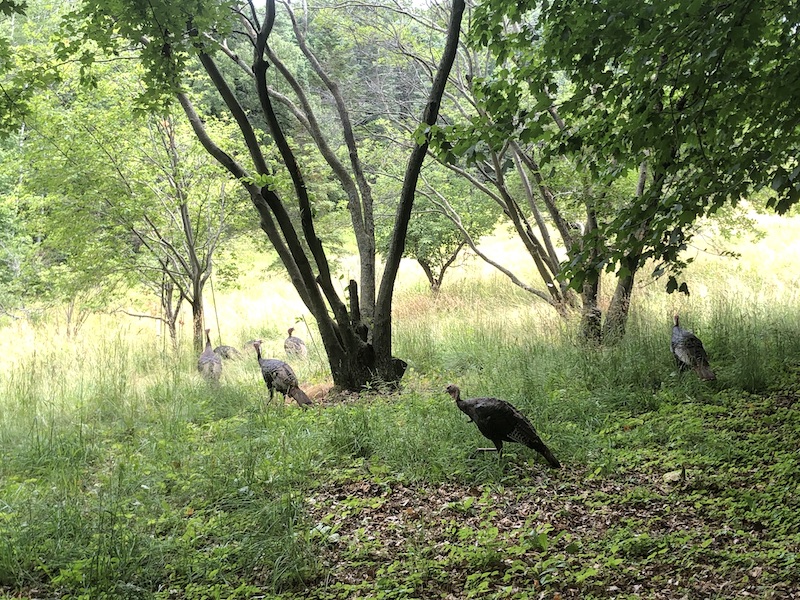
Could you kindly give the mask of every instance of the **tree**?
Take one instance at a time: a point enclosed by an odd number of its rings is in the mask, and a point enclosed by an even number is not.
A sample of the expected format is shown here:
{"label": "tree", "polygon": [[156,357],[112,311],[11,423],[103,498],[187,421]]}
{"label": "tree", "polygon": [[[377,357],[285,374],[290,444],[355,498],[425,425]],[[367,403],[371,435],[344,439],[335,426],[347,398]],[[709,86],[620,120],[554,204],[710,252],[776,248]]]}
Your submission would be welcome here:
{"label": "tree", "polygon": [[[548,24],[541,25],[536,2],[513,3],[491,0],[477,6],[463,54],[463,83],[455,86],[460,99],[452,124],[434,129],[432,147],[441,161],[485,188],[509,218],[533,260],[544,285],[543,291],[527,284],[500,264],[490,260],[516,283],[566,313],[564,309],[576,305],[572,290],[580,291],[583,336],[598,341],[618,339],[624,335],[635,278],[646,261],[657,256],[647,239],[664,222],[650,212],[656,200],[671,193],[675,177],[674,164],[666,160],[653,160],[654,152],[648,148],[641,152],[620,143],[602,104],[590,105],[597,122],[605,126],[604,135],[591,140],[584,134],[591,118],[571,105],[571,98],[595,99],[604,88],[586,79],[575,83],[567,69],[566,76],[548,52],[548,42],[556,45],[572,33],[574,3],[540,5],[563,16],[559,35],[548,36]],[[595,11],[599,19],[581,31],[590,43],[606,43],[592,31],[605,17],[612,23],[616,17],[602,3],[584,7],[587,12]],[[613,297],[604,315],[599,303],[602,271],[615,269],[617,276]],[[619,122],[639,124],[639,111],[629,115],[625,93],[615,92],[622,106]],[[590,52],[584,56],[584,63],[606,66]],[[558,173],[572,170],[572,180],[565,185]],[[657,140],[678,153],[667,134]],[[645,212],[640,219],[630,217],[631,206]],[[550,238],[554,235],[560,239],[567,260]],[[670,242],[680,238],[682,230],[669,230]],[[581,226],[575,227],[576,207],[581,209]],[[576,55],[566,48],[562,57],[565,61]],[[656,275],[666,271],[664,263],[656,265]],[[630,5],[630,15],[637,15],[638,6]],[[669,288],[677,287],[677,282],[671,278]],[[624,40],[624,26],[617,39]]]}
{"label": "tree", "polygon": [[[451,222],[452,238],[463,240],[479,257],[505,274],[515,284],[537,297],[546,301],[563,313],[571,302],[565,284],[560,284],[556,277],[560,260],[540,207],[536,205],[534,185],[525,171],[532,158],[522,144],[512,142],[505,128],[494,123],[485,104],[496,105],[495,99],[477,97],[474,83],[487,75],[493,64],[491,57],[483,56],[461,43],[455,65],[450,76],[450,88],[443,102],[443,122],[432,128],[431,153],[449,172],[449,178],[438,177],[435,185],[428,185],[430,206]],[[387,48],[387,59],[406,66],[398,79],[400,89],[413,89],[413,80],[417,73],[433,72],[435,64],[426,44],[427,38],[443,33],[442,17],[446,14],[446,4],[431,4],[423,15],[407,13],[406,21],[386,23],[382,46]],[[541,287],[529,283],[502,264],[503,260],[490,257],[478,247],[475,233],[476,215],[498,214],[498,207],[523,242],[542,280]],[[469,201],[459,203],[443,186],[447,180],[461,181],[462,189],[469,189]],[[405,111],[389,112],[396,127],[411,132],[414,126]],[[397,88],[385,85],[380,94],[382,105],[393,105]],[[387,136],[379,121],[373,129],[381,136]],[[565,221],[557,214],[559,224]]]}
{"label": "tree", "polygon": [[0,313],[11,313],[10,307],[14,302],[19,292],[15,284],[21,273],[24,257],[28,254],[30,244],[24,233],[24,227],[16,205],[10,193],[14,188],[19,178],[19,167],[13,159],[16,157],[16,148],[10,145],[0,144]]}
{"label": "tree", "polygon": [[431,291],[435,294],[440,290],[447,269],[455,262],[462,250],[466,246],[466,242],[458,231],[453,227],[451,222],[437,210],[433,209],[429,203],[418,201],[410,221],[405,255],[417,261],[424,273],[429,283]]}
{"label": "tree", "polygon": [[[226,189],[231,186],[221,169],[201,148],[187,124],[176,123],[170,114],[156,118],[133,114],[131,89],[139,78],[136,70],[123,70],[117,64],[88,91],[77,89],[67,70],[62,70],[63,82],[31,104],[27,131],[19,159],[26,168],[16,192],[27,199],[23,204],[40,217],[28,220],[38,240],[36,256],[44,260],[37,293],[65,301],[70,309],[69,323],[80,324],[87,314],[79,308],[106,308],[117,289],[141,284],[153,290],[162,306],[158,316],[148,315],[166,322],[173,344],[177,344],[176,324],[182,302],[188,302],[192,311],[194,345],[199,352],[204,342],[204,288],[212,272],[212,262],[218,245],[242,231],[241,202]],[[206,125],[224,138],[226,128],[210,119]]]}
{"label": "tree", "polygon": [[19,148],[25,134],[24,119],[28,111],[30,102],[43,87],[55,80],[54,70],[43,67],[43,62],[37,59],[51,29],[48,25],[54,21],[59,12],[51,6],[44,10],[37,6],[29,6],[25,1],[11,0],[0,0],[0,193],[2,197],[0,204],[0,300],[0,311],[6,314],[14,314],[25,291],[25,283],[28,279],[27,264],[33,252],[33,244],[26,230],[23,213],[16,201],[13,191],[24,172],[17,159]]}
{"label": "tree", "polygon": [[[191,307],[195,350],[199,352],[204,345],[205,315],[203,295],[206,284],[212,275],[214,259],[218,246],[242,231],[238,198],[228,190],[229,185],[216,165],[211,165],[207,155],[201,155],[196,143],[171,117],[151,120],[149,129],[153,135],[150,148],[143,148],[139,164],[144,168],[136,174],[141,186],[142,173],[152,173],[154,167],[157,174],[147,186],[155,201],[123,217],[116,206],[112,212],[113,217],[126,220],[136,243],[147,249],[156,266],[146,265],[144,272],[150,274],[148,281],[160,294],[163,318],[168,326],[172,340],[176,343],[176,324],[181,302],[185,300]],[[120,175],[132,179],[133,175],[120,170]]]}
{"label": "tree", "polygon": [[0,136],[18,133],[31,101],[39,91],[45,88],[57,79],[57,72],[51,64],[42,63],[40,49],[45,43],[53,22],[64,9],[61,5],[43,7],[39,6],[29,6],[25,0],[0,0]]}
{"label": "tree", "polygon": [[[771,186],[776,194],[769,203],[781,213],[800,199],[800,164],[797,157],[800,134],[797,106],[800,101],[800,46],[797,5],[793,2],[755,3],[743,0],[721,3],[700,3],[687,0],[607,3],[491,0],[481,5],[477,38],[502,58],[535,46],[540,60],[520,61],[514,66],[517,80],[530,80],[530,92],[545,110],[558,95],[560,112],[573,123],[552,139],[551,155],[566,153],[576,157],[598,183],[607,182],[625,171],[645,165],[650,175],[641,192],[599,222],[569,266],[574,286],[593,279],[604,264],[625,279],[648,258],[656,261],[655,272],[680,271],[685,264],[681,254],[693,234],[696,218],[712,214],[727,203],[735,205],[750,192]],[[673,274],[667,287],[670,292],[679,286]],[[513,24],[498,36],[500,23]],[[536,130],[536,123],[528,119],[529,132]]]}
{"label": "tree", "polygon": [[[466,179],[453,176],[449,171],[434,161],[429,161],[421,174],[422,184],[417,191],[417,197],[409,224],[404,255],[416,261],[422,269],[433,293],[438,292],[443,282],[445,274],[468,245],[474,247],[479,239],[492,231],[500,218],[500,210],[478,198],[482,194]],[[381,157],[378,168],[374,171],[376,203],[380,211],[376,217],[376,236],[378,252],[385,255],[394,225],[393,215],[396,204],[401,165],[398,159],[406,144],[399,132],[384,121],[380,131],[385,141],[377,144],[370,152]],[[463,219],[459,215],[457,226],[453,221],[457,209]],[[373,132],[380,126],[373,123]]]}
{"label": "tree", "polygon": [[[74,36],[112,54],[125,52],[131,45],[138,47],[138,56],[147,71],[147,91],[141,98],[150,107],[163,106],[176,96],[203,147],[244,187],[259,215],[261,227],[271,241],[300,296],[316,320],[335,382],[341,388],[359,389],[372,380],[399,381],[405,364],[391,356],[392,298],[418,179],[428,145],[428,130],[436,121],[448,73],[454,57],[464,7],[463,0],[454,1],[448,36],[421,121],[420,135],[410,156],[400,194],[396,222],[384,270],[374,303],[359,298],[351,281],[349,310],[334,284],[327,255],[316,230],[313,209],[303,171],[275,110],[276,91],[268,84],[268,70],[271,65],[290,83],[294,81],[270,46],[276,15],[274,0],[267,1],[265,13],[260,13],[252,2],[238,6],[209,1],[189,5],[157,1],[145,5],[127,0],[104,1],[88,0],[74,16],[69,25]],[[334,153],[328,153],[332,173],[348,190],[348,205],[361,250],[363,288],[374,286],[374,239],[372,207],[361,177],[357,152],[347,112],[338,108],[341,104],[336,85],[317,64],[298,24],[293,27],[303,54],[336,103],[353,175],[338,171]],[[195,58],[238,126],[248,152],[249,165],[223,148],[210,134],[189,93],[188,64]],[[261,146],[256,126],[264,120],[293,184],[300,216],[299,230],[291,218],[289,209],[274,185],[275,169],[269,164]],[[260,114],[246,112],[235,88],[220,68],[219,59],[229,58],[249,75],[236,85],[251,85],[258,95]],[[237,26],[254,52],[249,63],[233,50],[226,38]],[[311,131],[315,122],[303,102],[305,95],[299,85],[292,87],[303,110],[295,113]],[[362,319],[362,308],[374,315],[371,323]],[[71,44],[64,43],[62,50],[72,52]]]}
{"label": "tree", "polygon": [[[625,189],[634,190],[641,178],[638,173],[623,173],[613,185],[595,186],[580,170],[575,160],[565,157],[543,168],[543,139],[566,126],[551,99],[545,108],[538,108],[528,89],[528,82],[515,76],[516,60],[505,56],[497,57],[478,44],[461,44],[455,68],[451,72],[449,93],[443,105],[443,122],[433,128],[431,152],[451,173],[464,181],[487,202],[497,206],[522,242],[539,278],[538,283],[525,278],[502,257],[492,257],[479,248],[464,227],[479,201],[460,208],[440,194],[435,194],[434,207],[449,219],[478,256],[504,274],[516,285],[549,304],[565,317],[578,305],[582,309],[585,335],[595,340],[623,330],[633,278],[620,279],[603,331],[599,303],[599,277],[583,288],[579,301],[564,275],[564,258],[577,255],[583,241],[582,231],[590,232],[597,214],[618,203]],[[395,42],[395,52],[414,61],[424,71],[433,67],[423,45],[414,42],[414,36],[400,33]],[[430,30],[436,30],[441,6],[432,5],[426,21],[416,20]],[[522,61],[535,59],[534,49],[514,49]],[[525,131],[524,124],[535,117],[541,129],[533,134]]]}
{"label": "tree", "polygon": [[18,119],[24,112],[25,102],[28,97],[26,93],[26,85],[20,83],[20,79],[15,76],[12,50],[14,25],[17,15],[25,15],[25,2],[14,0],[0,0],[0,26],[6,26],[5,20],[10,21],[9,34],[5,35],[6,27],[2,27],[3,34],[0,34],[0,133],[7,133],[14,130],[18,125]]}

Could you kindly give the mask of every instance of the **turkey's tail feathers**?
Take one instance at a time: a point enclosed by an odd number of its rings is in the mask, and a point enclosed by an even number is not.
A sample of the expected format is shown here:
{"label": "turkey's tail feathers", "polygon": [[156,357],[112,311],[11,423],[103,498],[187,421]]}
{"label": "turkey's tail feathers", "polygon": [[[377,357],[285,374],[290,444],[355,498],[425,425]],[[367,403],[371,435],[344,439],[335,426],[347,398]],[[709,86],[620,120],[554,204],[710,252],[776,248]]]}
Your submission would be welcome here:
{"label": "turkey's tail feathers", "polygon": [[547,461],[552,468],[560,468],[561,464],[541,439],[532,427],[518,427],[508,436],[513,440],[523,444],[541,454]]}
{"label": "turkey's tail feathers", "polygon": [[222,369],[221,359],[214,360],[207,357],[202,356],[198,362],[198,370],[203,377],[212,382],[217,382],[220,380]]}
{"label": "turkey's tail feathers", "polygon": [[288,391],[288,395],[294,399],[300,407],[306,408],[311,406],[314,404],[309,397],[298,387],[293,387]]}
{"label": "turkey's tail feathers", "polygon": [[700,364],[696,366],[696,371],[701,380],[708,381],[716,380],[716,376],[708,364]]}
{"label": "turkey's tail feathers", "polygon": [[549,462],[550,467],[556,469],[561,468],[561,464],[558,460],[547,447],[544,443],[541,443],[541,447],[534,448]]}

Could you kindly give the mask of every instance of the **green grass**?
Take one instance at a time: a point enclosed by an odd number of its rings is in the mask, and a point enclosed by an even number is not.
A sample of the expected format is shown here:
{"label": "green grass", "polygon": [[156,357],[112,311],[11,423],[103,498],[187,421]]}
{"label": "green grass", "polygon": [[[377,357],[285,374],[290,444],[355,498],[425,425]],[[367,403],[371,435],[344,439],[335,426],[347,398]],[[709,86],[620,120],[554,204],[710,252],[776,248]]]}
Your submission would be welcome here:
{"label": "green grass", "polygon": [[[0,403],[0,593],[10,598],[432,598],[445,596],[487,598],[716,597],[797,592],[800,436],[800,311],[791,274],[778,260],[773,270],[704,257],[689,274],[693,297],[669,297],[653,284],[637,288],[627,337],[614,348],[586,349],[574,336],[575,327],[497,276],[471,269],[450,279],[435,298],[407,271],[395,302],[395,353],[411,364],[402,391],[328,401],[307,412],[268,397],[252,356],[226,363],[220,386],[208,386],[197,374],[188,344],[173,356],[149,329],[99,316],[77,340],[62,340],[48,322],[7,326]],[[469,456],[484,440],[443,390],[452,381],[467,395],[503,396],[527,413],[565,468],[554,472],[534,453],[510,443],[504,456]],[[254,294],[218,293],[226,344],[262,337],[269,353],[280,357],[285,328],[305,321],[285,282],[271,280]],[[672,314],[676,309],[704,341],[719,379],[708,384],[676,371],[668,349]],[[296,369],[304,385],[324,381],[327,365],[312,346],[311,358]],[[311,341],[315,333],[309,322],[303,337]]]}

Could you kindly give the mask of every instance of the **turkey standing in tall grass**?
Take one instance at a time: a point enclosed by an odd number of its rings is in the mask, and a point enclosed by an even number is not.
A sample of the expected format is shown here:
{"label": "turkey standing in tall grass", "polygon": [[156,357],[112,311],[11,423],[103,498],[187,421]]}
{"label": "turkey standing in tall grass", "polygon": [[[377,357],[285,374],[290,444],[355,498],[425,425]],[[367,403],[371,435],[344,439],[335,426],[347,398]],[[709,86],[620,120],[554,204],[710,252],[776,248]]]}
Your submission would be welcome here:
{"label": "turkey standing in tall grass", "polygon": [[197,365],[198,370],[208,381],[218,382],[221,376],[222,368],[222,361],[219,355],[213,351],[210,339],[210,329],[205,329],[206,339],[206,345],[204,350],[199,357]]}
{"label": "turkey standing in tall grass", "polygon": [[298,386],[298,380],[292,368],[286,362],[276,359],[266,359],[262,358],[261,349],[261,340],[256,340],[253,344],[257,354],[257,359],[261,369],[262,375],[269,391],[269,399],[272,400],[274,395],[274,389],[280,392],[285,396],[289,396],[293,398],[299,406],[306,408],[313,405],[312,401]]}
{"label": "turkey standing in tall grass", "polygon": [[232,360],[241,358],[241,353],[235,348],[231,346],[227,345],[220,345],[212,351],[223,359]]}
{"label": "turkey standing in tall grass", "polygon": [[715,380],[716,376],[709,366],[708,357],[701,341],[693,332],[680,327],[677,312],[674,316],[674,324],[671,339],[671,349],[680,372],[692,368],[702,380],[708,381]]}
{"label": "turkey standing in tall grass", "polygon": [[507,401],[501,399],[489,397],[471,398],[465,400],[461,399],[459,386],[451,384],[445,389],[455,401],[459,409],[466,414],[484,436],[493,442],[496,448],[478,448],[475,452],[496,451],[502,456],[503,442],[517,442],[535,450],[543,456],[552,468],[561,468],[560,463],[541,439],[530,422],[523,414]]}
{"label": "turkey standing in tall grass", "polygon": [[294,328],[288,328],[288,336],[284,342],[284,348],[288,357],[301,358],[305,359],[307,356],[307,348],[302,339],[292,335]]}

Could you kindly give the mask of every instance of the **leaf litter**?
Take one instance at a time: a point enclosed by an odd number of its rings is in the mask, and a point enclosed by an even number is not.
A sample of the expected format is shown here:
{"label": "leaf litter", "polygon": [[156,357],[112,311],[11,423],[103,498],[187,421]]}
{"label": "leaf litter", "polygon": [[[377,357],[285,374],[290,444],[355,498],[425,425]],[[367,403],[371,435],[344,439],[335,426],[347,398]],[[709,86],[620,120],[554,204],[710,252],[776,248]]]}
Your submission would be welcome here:
{"label": "leaf litter", "polygon": [[[522,452],[505,456],[500,479],[483,483],[407,481],[384,474],[376,477],[366,463],[344,477],[321,483],[306,498],[307,517],[318,552],[320,576],[292,594],[304,598],[744,598],[800,598],[800,563],[800,475],[786,465],[797,465],[800,431],[795,391],[751,401],[746,433],[740,443],[756,442],[769,445],[772,459],[761,459],[761,445],[736,457],[730,463],[693,454],[691,444],[677,451],[635,447],[638,442],[620,443],[616,453],[631,460],[605,472],[579,467],[551,471]],[[709,433],[737,430],[742,416],[734,411],[707,411],[699,409]],[[620,424],[617,437],[636,433],[629,425]]]}

